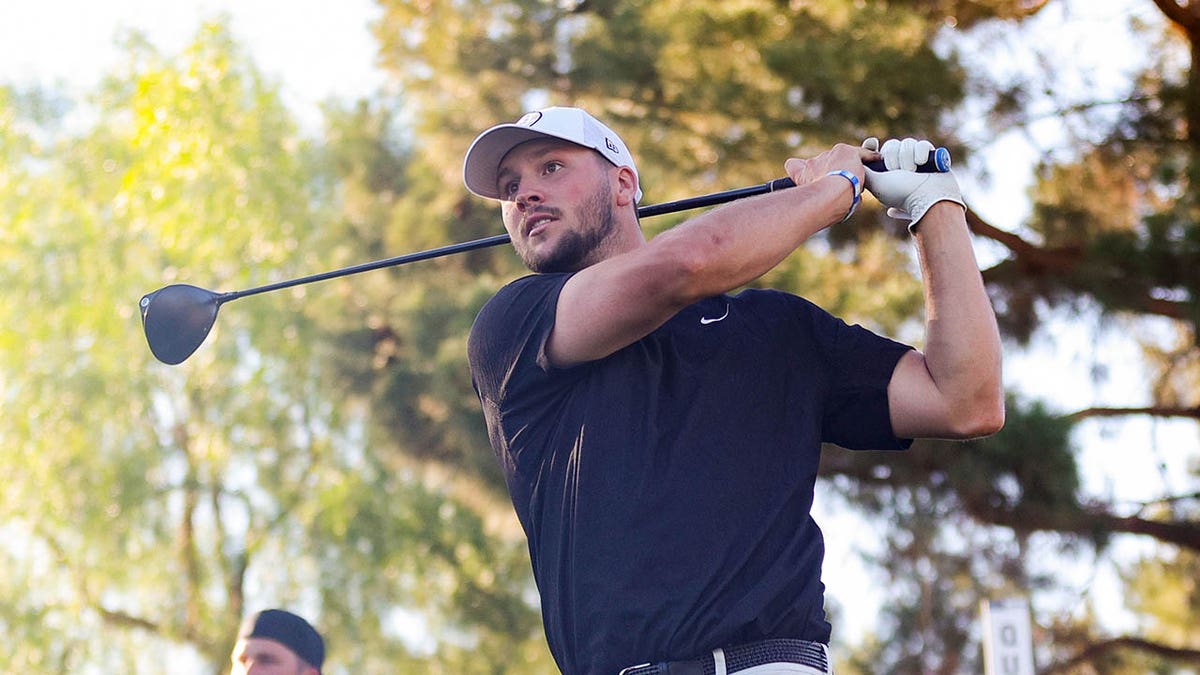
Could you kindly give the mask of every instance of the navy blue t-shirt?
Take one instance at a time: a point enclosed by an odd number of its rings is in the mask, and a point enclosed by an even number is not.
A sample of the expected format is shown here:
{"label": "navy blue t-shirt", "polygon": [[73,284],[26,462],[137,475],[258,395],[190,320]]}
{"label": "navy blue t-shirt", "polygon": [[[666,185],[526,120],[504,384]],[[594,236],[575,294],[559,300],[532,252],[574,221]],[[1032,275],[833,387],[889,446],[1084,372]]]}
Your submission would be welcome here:
{"label": "navy blue t-shirt", "polygon": [[493,447],[504,472],[514,507],[527,536],[549,646],[561,670],[566,674],[613,675],[626,665],[697,657],[719,647],[770,638],[796,638],[827,643],[830,636],[820,578],[825,545],[810,512],[822,441],[853,449],[903,449],[909,444],[892,434],[885,389],[897,362],[908,347],[845,323],[802,298],[773,290],[751,290],[707,299],[686,308],[648,336],[606,358],[565,369],[551,368],[544,350],[566,274],[530,275],[505,286],[478,314],[469,339],[469,360]]}

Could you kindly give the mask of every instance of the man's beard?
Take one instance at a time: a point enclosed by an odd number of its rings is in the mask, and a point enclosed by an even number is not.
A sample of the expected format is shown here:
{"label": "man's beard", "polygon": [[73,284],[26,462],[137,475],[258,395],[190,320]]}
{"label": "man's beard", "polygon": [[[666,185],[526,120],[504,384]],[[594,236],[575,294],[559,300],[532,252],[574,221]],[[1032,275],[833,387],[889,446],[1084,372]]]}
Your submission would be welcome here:
{"label": "man's beard", "polygon": [[574,230],[562,233],[556,247],[541,258],[535,258],[530,246],[524,246],[517,251],[525,265],[536,273],[575,272],[600,260],[599,249],[614,230],[616,225],[611,189],[607,182],[601,182],[590,198],[574,209],[575,221],[584,226],[581,230]]}

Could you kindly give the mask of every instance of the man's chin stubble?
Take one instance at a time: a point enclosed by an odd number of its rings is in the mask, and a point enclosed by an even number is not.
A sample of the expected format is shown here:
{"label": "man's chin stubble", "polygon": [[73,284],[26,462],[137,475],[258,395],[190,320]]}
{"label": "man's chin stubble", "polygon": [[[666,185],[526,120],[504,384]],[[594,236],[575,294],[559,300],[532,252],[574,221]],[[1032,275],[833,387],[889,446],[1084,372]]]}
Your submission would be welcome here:
{"label": "man's chin stubble", "polygon": [[582,268],[582,264],[587,254],[587,244],[581,234],[574,232],[564,234],[558,246],[545,257],[537,258],[528,250],[521,252],[521,259],[529,269],[536,273],[552,273],[575,272]]}

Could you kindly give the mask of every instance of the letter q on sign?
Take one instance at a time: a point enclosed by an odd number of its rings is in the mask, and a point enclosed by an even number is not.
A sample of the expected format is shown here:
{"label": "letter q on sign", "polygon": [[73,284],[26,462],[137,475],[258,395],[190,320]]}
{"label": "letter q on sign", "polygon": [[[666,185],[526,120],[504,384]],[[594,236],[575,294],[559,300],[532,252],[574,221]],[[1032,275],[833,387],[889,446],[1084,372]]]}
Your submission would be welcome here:
{"label": "letter q on sign", "polygon": [[1007,599],[981,602],[981,614],[983,624],[985,675],[1035,675],[1033,655],[1030,612],[1027,601],[1023,598]]}

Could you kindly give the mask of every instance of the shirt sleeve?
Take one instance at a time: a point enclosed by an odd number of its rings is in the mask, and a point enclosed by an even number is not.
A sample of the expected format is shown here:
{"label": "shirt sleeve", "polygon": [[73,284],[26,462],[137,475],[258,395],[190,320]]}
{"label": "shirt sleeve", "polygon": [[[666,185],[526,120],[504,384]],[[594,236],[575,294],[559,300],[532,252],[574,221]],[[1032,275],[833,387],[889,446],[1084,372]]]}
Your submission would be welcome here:
{"label": "shirt sleeve", "polygon": [[473,324],[468,341],[468,357],[474,385],[479,396],[486,401],[500,401],[514,375],[514,369],[536,368],[542,371],[550,370],[545,353],[546,342],[553,329],[558,296],[569,275],[535,275],[521,278],[506,286],[484,305]]}
{"label": "shirt sleeve", "polygon": [[849,325],[834,317],[833,341],[830,347],[831,385],[824,412],[822,435],[824,440],[852,450],[896,450],[909,448],[912,439],[897,439],[892,430],[887,388],[898,361],[911,347],[876,334],[859,325]]}
{"label": "shirt sleeve", "polygon": [[539,274],[521,278],[500,290],[480,311],[472,327],[468,341],[468,359],[474,388],[480,400],[491,444],[504,470],[510,475],[519,470],[519,465],[537,461],[535,456],[526,456],[523,448],[539,448],[539,444],[529,442],[527,424],[555,405],[554,399],[568,379],[550,366],[545,352],[548,339],[554,326],[558,297],[570,274]]}

